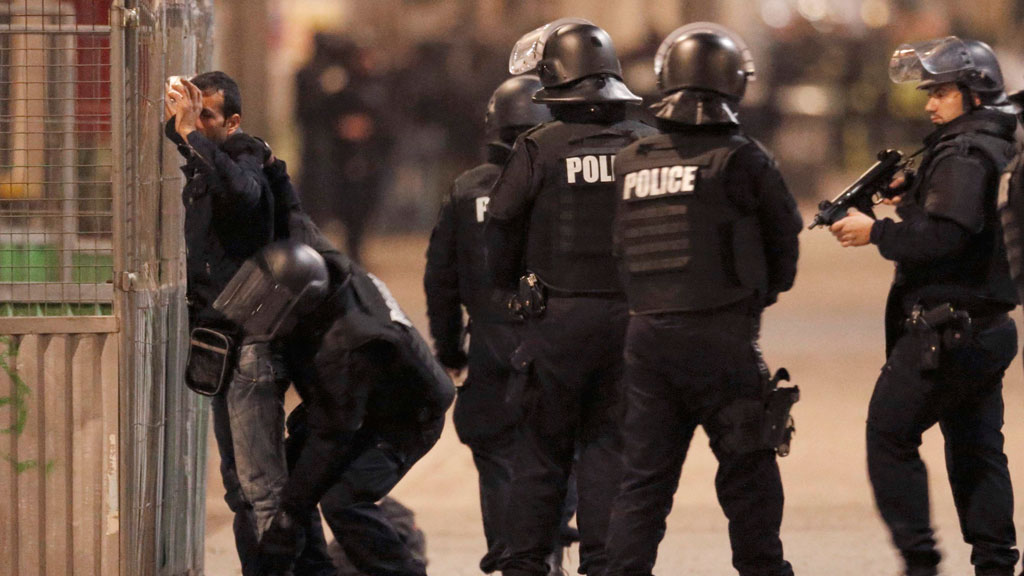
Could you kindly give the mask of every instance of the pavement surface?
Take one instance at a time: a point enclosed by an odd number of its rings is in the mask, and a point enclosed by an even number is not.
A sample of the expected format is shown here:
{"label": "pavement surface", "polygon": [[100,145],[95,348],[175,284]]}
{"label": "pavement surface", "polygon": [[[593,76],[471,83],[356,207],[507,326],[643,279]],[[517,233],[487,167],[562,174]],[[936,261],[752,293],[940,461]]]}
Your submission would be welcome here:
{"label": "pavement surface", "polygon": [[[785,365],[803,394],[794,411],[798,430],[791,455],[780,462],[787,497],[782,533],[786,554],[799,575],[897,575],[901,565],[875,509],[866,472],[864,429],[869,398],[884,357],[882,315],[893,267],[872,248],[842,249],[827,231],[813,230],[801,234],[802,252],[796,286],[765,314],[762,346],[772,369]],[[438,444],[407,476],[392,494],[416,512],[418,525],[426,532],[431,574],[445,576],[480,575],[477,565],[484,550],[475,472],[469,450],[458,442],[450,423]],[[712,484],[717,464],[700,430],[691,446],[655,570],[656,574],[706,576],[736,573],[731,566],[726,521],[718,505]],[[426,237],[388,237],[368,242],[368,267],[388,284],[395,296],[425,335],[426,321],[422,282]],[[945,472],[941,434],[936,426],[925,437],[922,453],[929,470],[934,521],[947,575],[972,574],[968,547],[962,542]],[[216,446],[210,433],[207,514],[206,575],[231,576],[240,574],[231,528],[231,515],[224,503]],[[1019,356],[1008,371],[1005,381],[1006,448],[1014,481],[1024,487],[1024,389]],[[573,548],[567,566],[573,574],[579,557]],[[1017,511],[1017,526],[1024,526],[1024,515]],[[805,221],[814,213],[803,209]]]}

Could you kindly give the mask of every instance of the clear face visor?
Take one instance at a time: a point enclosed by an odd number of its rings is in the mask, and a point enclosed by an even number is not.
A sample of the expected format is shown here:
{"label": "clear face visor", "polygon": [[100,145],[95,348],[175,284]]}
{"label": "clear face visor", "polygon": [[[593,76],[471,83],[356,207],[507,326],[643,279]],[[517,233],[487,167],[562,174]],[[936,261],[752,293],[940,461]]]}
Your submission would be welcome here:
{"label": "clear face visor", "polygon": [[534,70],[543,57],[543,49],[549,37],[560,27],[570,24],[582,24],[593,25],[590,21],[580,18],[562,18],[544,25],[526,34],[519,39],[514,46],[509,61],[509,72],[514,75],[526,73]]}
{"label": "clear face visor", "polygon": [[655,56],[654,65],[655,77],[660,77],[665,60],[672,46],[683,37],[691,34],[708,32],[729,38],[738,47],[743,59],[743,72],[749,80],[754,80],[756,76],[754,62],[750,51],[744,40],[737,34],[724,26],[711,22],[695,22],[676,29],[662,42]]}
{"label": "clear face visor", "polygon": [[892,55],[889,66],[889,77],[894,83],[917,82],[933,77],[948,75],[954,78],[958,72],[974,68],[974,62],[965,44],[956,35],[914,44],[901,44]]}

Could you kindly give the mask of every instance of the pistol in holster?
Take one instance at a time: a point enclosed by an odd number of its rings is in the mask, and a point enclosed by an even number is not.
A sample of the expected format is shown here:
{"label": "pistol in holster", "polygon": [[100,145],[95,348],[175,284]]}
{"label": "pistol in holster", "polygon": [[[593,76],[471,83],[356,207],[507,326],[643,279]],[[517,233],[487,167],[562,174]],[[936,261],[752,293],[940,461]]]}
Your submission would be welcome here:
{"label": "pistol in holster", "polygon": [[942,349],[954,349],[967,343],[970,339],[972,331],[972,319],[966,310],[957,310],[951,303],[944,303],[926,310],[921,304],[915,305],[905,324],[907,331],[915,335],[920,342],[921,370],[933,370],[938,368]]}
{"label": "pistol in holster", "polygon": [[541,317],[546,309],[546,297],[543,285],[534,273],[530,272],[520,278],[516,293],[509,302],[509,308],[514,317],[525,319]]}
{"label": "pistol in holster", "polygon": [[792,438],[796,431],[795,422],[791,414],[792,406],[799,401],[800,393],[798,386],[784,387],[777,386],[780,381],[789,381],[790,377],[786,368],[780,368],[768,382],[768,391],[765,399],[764,410],[764,418],[762,428],[762,445],[775,450],[780,457],[789,455]]}

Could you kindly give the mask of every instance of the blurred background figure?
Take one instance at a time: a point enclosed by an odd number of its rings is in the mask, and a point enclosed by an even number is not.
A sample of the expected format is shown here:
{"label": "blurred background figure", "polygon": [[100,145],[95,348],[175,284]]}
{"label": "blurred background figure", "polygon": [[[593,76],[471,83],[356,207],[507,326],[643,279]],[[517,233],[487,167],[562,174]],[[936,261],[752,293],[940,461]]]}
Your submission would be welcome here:
{"label": "blurred background figure", "polygon": [[300,190],[304,206],[320,227],[330,229],[339,223],[344,227],[348,254],[355,260],[360,261],[363,238],[374,211],[379,202],[390,166],[389,160],[393,139],[385,114],[386,92],[384,82],[376,75],[373,50],[343,36],[321,32],[314,35],[314,51],[311,59],[297,74],[296,118],[302,130],[302,168],[300,178]]}

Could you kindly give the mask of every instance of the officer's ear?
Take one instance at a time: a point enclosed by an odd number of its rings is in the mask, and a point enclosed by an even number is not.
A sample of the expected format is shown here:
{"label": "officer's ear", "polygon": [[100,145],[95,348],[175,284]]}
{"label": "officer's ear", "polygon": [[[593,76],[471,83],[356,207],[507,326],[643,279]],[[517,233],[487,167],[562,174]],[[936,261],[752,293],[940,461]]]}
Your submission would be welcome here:
{"label": "officer's ear", "polygon": [[240,124],[241,120],[240,114],[236,113],[231,116],[225,119],[224,125],[227,130],[228,135],[231,135],[240,128]]}

